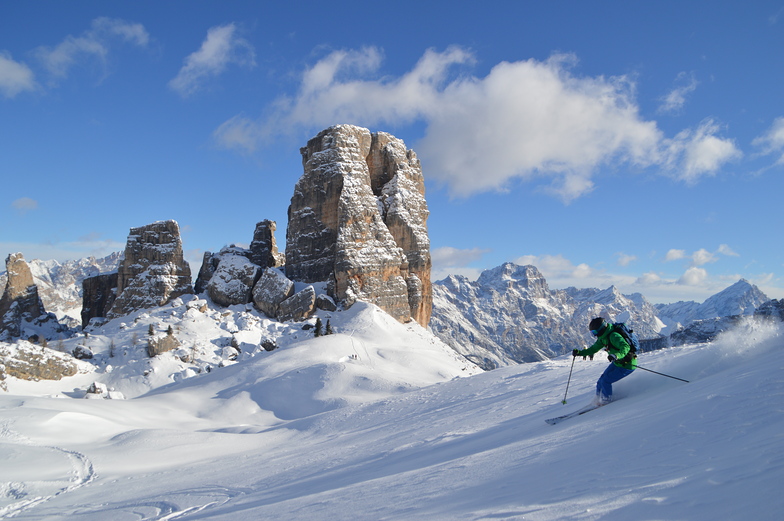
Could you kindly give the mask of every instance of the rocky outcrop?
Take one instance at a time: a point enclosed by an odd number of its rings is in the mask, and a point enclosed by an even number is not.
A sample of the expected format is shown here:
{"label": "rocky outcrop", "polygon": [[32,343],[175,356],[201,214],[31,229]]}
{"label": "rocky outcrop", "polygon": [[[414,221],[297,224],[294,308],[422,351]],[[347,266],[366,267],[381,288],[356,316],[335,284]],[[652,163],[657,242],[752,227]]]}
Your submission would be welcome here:
{"label": "rocky outcrop", "polygon": [[207,285],[212,277],[220,261],[220,254],[215,254],[209,251],[205,251],[202,263],[194,285],[194,292],[197,294],[201,294],[207,290]]}
{"label": "rocky outcrop", "polygon": [[38,289],[33,280],[32,274],[30,269],[21,253],[13,253],[6,258],[6,266],[7,280],[4,291],[0,300],[0,334],[16,338],[21,335],[23,322],[30,322],[41,317],[47,317],[43,304],[38,294]]}
{"label": "rocky outcrop", "polygon": [[260,268],[243,255],[229,254],[221,257],[220,261],[207,286],[207,292],[213,302],[221,306],[228,306],[247,303],[251,301],[252,290],[259,277]]}
{"label": "rocky outcrop", "polygon": [[114,302],[116,295],[118,276],[117,271],[86,278],[82,282],[82,287],[83,301],[81,314],[82,328],[86,327],[91,319],[97,317],[106,317]]}
{"label": "rocky outcrop", "polygon": [[402,322],[414,319],[426,326],[432,306],[430,283],[430,257],[426,223],[428,212],[424,197],[424,185],[420,165],[413,151],[407,150],[402,141],[383,133],[372,134],[366,129],[348,125],[338,125],[322,131],[302,149],[304,172],[297,184],[289,207],[286,252],[286,275],[293,280],[308,282],[327,281],[330,295],[348,308],[358,299],[374,303]]}
{"label": "rocky outcrop", "polygon": [[278,251],[274,234],[276,227],[275,221],[265,220],[256,224],[253,239],[248,250],[234,245],[223,248],[217,253],[205,252],[202,264],[194,288],[197,293],[207,292],[212,300],[217,304],[223,306],[249,303],[252,299],[252,293],[254,286],[265,269],[282,266],[286,257]]}
{"label": "rocky outcrop", "polygon": [[419,161],[414,151],[407,149],[402,141],[386,133],[372,133],[373,139],[368,164],[373,192],[378,195],[383,209],[383,220],[398,246],[402,249],[407,261],[408,274],[406,281],[412,318],[425,327],[429,323],[432,307],[430,242],[426,223],[429,213],[425,197],[424,179]]}
{"label": "rocky outcrop", "polygon": [[309,317],[314,313],[315,309],[316,293],[312,285],[307,287],[291,296],[280,303],[277,317],[281,322],[291,320],[300,321]]}
{"label": "rocky outcrop", "polygon": [[71,355],[60,353],[48,348],[44,348],[27,342],[19,342],[14,344],[12,350],[10,344],[0,344],[0,390],[5,388],[5,377],[10,376],[25,380],[35,381],[42,380],[59,380],[64,377],[76,375],[78,368]]}
{"label": "rocky outcrop", "polygon": [[251,262],[262,268],[275,267],[279,267],[285,265],[285,255],[278,250],[274,233],[276,230],[276,221],[265,220],[256,224],[253,239],[249,248]]}
{"label": "rocky outcrop", "polygon": [[130,230],[123,258],[118,268],[117,296],[106,317],[113,318],[126,315],[136,310],[163,305],[180,295],[193,293],[190,268],[183,256],[182,244],[177,221],[169,220],[155,223]]}
{"label": "rocky outcrop", "polygon": [[177,349],[182,345],[180,343],[173,334],[168,334],[159,338],[149,338],[147,348],[148,354],[151,358],[163,353]]}
{"label": "rocky outcrop", "polygon": [[255,306],[261,311],[271,318],[277,317],[281,302],[287,299],[293,295],[295,286],[294,282],[285,277],[278,269],[265,269],[263,273],[253,290],[253,301]]}
{"label": "rocky outcrop", "polygon": [[777,321],[784,321],[784,299],[772,299],[762,304],[754,313],[755,317]]}

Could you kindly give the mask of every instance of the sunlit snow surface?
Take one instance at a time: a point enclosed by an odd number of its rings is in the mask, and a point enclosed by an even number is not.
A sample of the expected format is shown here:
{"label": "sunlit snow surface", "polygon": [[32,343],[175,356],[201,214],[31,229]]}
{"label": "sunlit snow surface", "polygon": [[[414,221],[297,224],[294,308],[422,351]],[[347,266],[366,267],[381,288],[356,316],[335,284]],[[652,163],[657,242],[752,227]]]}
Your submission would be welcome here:
{"label": "sunlit snow surface", "polygon": [[[748,324],[708,345],[688,346],[641,355],[640,366],[689,380],[688,384],[640,370],[615,385],[617,402],[552,427],[543,420],[580,407],[590,400],[595,382],[607,362],[576,360],[565,407],[562,403],[572,357],[478,373],[418,325],[397,323],[376,308],[362,304],[330,316],[338,334],[315,339],[293,325],[278,335],[282,348],[272,352],[250,352],[249,346],[274,326],[260,318],[239,320],[242,310],[233,310],[234,334],[247,343],[236,363],[194,376],[171,354],[131,362],[132,352],[110,372],[100,369],[56,382],[9,382],[9,392],[0,392],[0,518],[55,520],[228,519],[333,520],[337,519],[714,520],[780,519],[784,501],[780,490],[784,473],[784,331],[780,326]],[[125,400],[84,400],[78,390],[99,379],[130,398]],[[188,328],[182,314],[176,317],[183,337],[216,338],[219,320]],[[129,374],[134,364],[156,369],[145,377]]]}

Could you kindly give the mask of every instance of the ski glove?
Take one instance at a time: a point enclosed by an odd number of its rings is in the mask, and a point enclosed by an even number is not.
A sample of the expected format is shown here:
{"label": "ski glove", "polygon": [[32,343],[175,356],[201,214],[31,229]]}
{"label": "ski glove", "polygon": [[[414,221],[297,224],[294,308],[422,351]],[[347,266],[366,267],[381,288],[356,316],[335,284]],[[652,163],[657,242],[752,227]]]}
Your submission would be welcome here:
{"label": "ski glove", "polygon": [[611,362],[615,362],[617,359],[615,355],[611,354],[609,354],[608,357],[608,361]]}
{"label": "ski glove", "polygon": [[576,349],[574,349],[572,353],[573,357],[575,357],[579,356],[580,351]]}

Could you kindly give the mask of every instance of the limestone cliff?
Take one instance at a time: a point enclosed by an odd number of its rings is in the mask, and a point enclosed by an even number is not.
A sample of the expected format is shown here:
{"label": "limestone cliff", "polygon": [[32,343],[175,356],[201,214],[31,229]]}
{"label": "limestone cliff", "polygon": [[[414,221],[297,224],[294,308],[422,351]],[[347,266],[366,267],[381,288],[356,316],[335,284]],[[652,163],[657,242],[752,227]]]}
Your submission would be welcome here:
{"label": "limestone cliff", "polygon": [[163,305],[172,299],[184,294],[193,293],[190,268],[184,259],[178,223],[172,220],[167,220],[136,228],[130,230],[123,258],[118,268],[117,296],[107,315],[108,319],[123,316],[140,309]]}
{"label": "limestone cliff", "polygon": [[7,281],[0,302],[0,334],[16,337],[22,335],[22,322],[29,322],[46,315],[43,304],[38,294],[38,289],[33,280],[32,274],[30,269],[21,253],[9,254],[6,260]]}
{"label": "limestone cliff", "polygon": [[358,300],[373,302],[403,323],[413,318],[425,326],[429,321],[432,303],[430,280],[430,255],[426,224],[428,212],[424,196],[424,183],[419,163],[413,151],[407,150],[401,140],[384,133],[371,134],[369,130],[349,125],[337,125],[321,132],[301,150],[304,172],[297,184],[289,207],[286,252],[286,275],[293,280],[308,282],[328,281],[331,295],[348,307]]}

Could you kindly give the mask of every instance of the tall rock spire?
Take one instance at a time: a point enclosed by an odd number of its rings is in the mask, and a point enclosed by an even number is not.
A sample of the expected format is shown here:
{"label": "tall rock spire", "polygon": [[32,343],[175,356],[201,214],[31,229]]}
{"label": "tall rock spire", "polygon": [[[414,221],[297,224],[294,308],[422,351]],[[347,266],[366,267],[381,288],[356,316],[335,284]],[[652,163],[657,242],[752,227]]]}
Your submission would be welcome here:
{"label": "tall rock spire", "polygon": [[413,319],[425,326],[429,320],[432,306],[430,282],[430,247],[426,224],[428,213],[420,164],[413,151],[407,149],[402,141],[386,133],[371,133],[367,129],[349,125],[337,125],[322,131],[302,149],[304,173],[296,185],[289,209],[286,250],[286,273],[289,278],[306,282],[328,281],[332,295],[348,307],[358,299],[374,303],[402,322]]}

